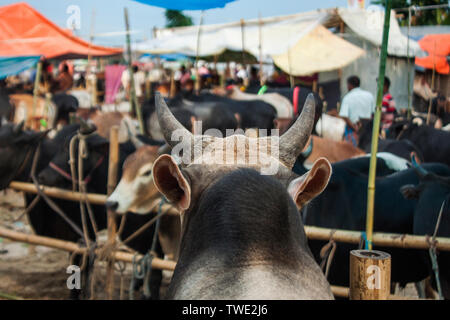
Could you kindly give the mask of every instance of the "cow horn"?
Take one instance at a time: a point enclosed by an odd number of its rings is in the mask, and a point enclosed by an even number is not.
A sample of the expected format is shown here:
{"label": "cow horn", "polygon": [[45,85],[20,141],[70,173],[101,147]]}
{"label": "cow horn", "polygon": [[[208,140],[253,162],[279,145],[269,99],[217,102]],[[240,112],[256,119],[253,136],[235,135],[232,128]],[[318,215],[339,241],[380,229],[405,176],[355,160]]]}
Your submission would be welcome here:
{"label": "cow horn", "polygon": [[428,171],[418,164],[415,158],[415,157],[414,153],[411,157],[411,161],[413,168],[419,176],[421,178],[422,178],[428,174]]}
{"label": "cow horn", "polygon": [[193,134],[186,129],[174,116],[169,109],[163,98],[159,92],[156,92],[155,97],[155,102],[158,119],[163,135],[167,143],[173,148],[179,141],[171,141],[172,133],[177,129],[181,134],[183,141],[193,141]]}
{"label": "cow horn", "polygon": [[136,149],[138,149],[143,146],[146,145],[138,139],[131,131],[131,130],[127,121],[124,121],[125,127],[126,125],[128,135],[130,140],[133,144]]}
{"label": "cow horn", "polygon": [[306,99],[302,112],[299,117],[286,133],[285,133],[280,137],[279,146],[279,156],[281,161],[289,167],[292,168],[298,156],[302,151],[310,136],[313,128],[315,112],[315,101],[314,96],[311,92]]}
{"label": "cow horn", "polygon": [[14,134],[17,134],[21,132],[22,131],[25,123],[23,119],[21,122],[14,126],[13,131]]}

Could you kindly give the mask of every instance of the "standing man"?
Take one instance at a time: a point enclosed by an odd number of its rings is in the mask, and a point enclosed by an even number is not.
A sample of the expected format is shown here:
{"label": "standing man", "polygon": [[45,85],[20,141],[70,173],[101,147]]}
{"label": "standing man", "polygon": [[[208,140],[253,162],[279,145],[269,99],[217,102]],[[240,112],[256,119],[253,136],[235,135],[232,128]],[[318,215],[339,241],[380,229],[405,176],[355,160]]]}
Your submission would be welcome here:
{"label": "standing man", "polygon": [[355,147],[357,144],[357,132],[360,126],[359,119],[370,119],[375,108],[375,104],[374,99],[371,93],[360,88],[360,79],[356,76],[350,76],[347,80],[348,92],[343,98],[340,110],[339,115],[346,123],[346,127],[344,137],[345,141],[351,142]]}
{"label": "standing man", "polygon": [[383,91],[382,109],[381,122],[382,130],[387,130],[392,124],[394,120],[396,113],[397,113],[395,105],[395,101],[393,97],[390,93],[389,91],[390,85],[390,79],[387,77],[385,77]]}

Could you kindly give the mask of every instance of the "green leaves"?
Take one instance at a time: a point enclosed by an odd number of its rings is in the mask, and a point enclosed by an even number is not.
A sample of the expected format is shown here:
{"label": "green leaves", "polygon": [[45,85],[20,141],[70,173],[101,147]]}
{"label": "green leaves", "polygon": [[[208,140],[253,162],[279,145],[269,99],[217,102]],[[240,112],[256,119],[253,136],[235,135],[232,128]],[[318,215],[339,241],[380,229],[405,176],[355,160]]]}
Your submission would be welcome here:
{"label": "green leaves", "polygon": [[192,18],[189,16],[184,15],[181,11],[175,10],[167,10],[165,11],[166,23],[166,27],[169,28],[187,26],[192,26],[193,24]]}

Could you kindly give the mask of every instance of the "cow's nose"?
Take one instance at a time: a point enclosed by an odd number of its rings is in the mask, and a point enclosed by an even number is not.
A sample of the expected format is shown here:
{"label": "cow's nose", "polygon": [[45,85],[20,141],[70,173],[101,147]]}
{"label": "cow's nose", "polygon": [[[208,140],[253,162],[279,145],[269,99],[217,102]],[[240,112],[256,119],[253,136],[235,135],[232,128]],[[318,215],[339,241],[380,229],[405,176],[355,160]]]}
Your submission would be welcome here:
{"label": "cow's nose", "polygon": [[118,207],[118,202],[114,201],[106,201],[105,205],[108,210],[116,211]]}

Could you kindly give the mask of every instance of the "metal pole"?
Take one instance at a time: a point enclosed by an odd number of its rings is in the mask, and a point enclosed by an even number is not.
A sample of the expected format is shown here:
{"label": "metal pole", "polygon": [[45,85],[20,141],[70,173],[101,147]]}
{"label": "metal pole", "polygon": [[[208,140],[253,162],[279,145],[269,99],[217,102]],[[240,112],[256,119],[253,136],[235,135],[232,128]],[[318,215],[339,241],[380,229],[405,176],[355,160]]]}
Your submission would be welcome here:
{"label": "metal pole", "polygon": [[196,53],[195,66],[194,64],[196,76],[195,89],[195,90],[198,94],[200,90],[200,82],[198,68],[198,62],[200,46],[200,39],[202,26],[203,24],[204,10],[202,10],[201,13],[199,26],[197,36],[197,42]]}
{"label": "metal pole", "polygon": [[264,85],[263,84],[263,65],[262,42],[262,23],[261,12],[259,12],[258,14],[259,38],[259,70],[260,86]]}
{"label": "metal pole", "polygon": [[130,98],[131,110],[135,111],[138,119],[139,125],[139,130],[140,134],[144,134],[144,129],[142,116],[141,109],[138,102],[136,95],[134,77],[132,66],[131,40],[130,39],[128,11],[127,8],[124,8],[124,15],[126,28],[126,32],[127,52],[129,60],[128,61],[128,69],[130,80]]}
{"label": "metal pole", "polygon": [[383,34],[380,58],[378,81],[378,85],[376,107],[373,123],[372,142],[368,185],[367,204],[366,226],[366,230],[368,245],[368,249],[372,250],[373,225],[374,215],[375,189],[376,165],[376,157],[378,146],[378,139],[380,124],[384,82],[386,63],[390,23],[390,17],[392,2],[391,0],[387,0],[385,3],[385,14]]}
{"label": "metal pole", "polygon": [[[435,58],[436,60],[436,41],[434,41],[434,45],[433,62],[432,78],[431,83],[431,89],[433,92],[435,85],[435,77],[436,63]],[[429,103],[427,115],[426,124],[429,125],[431,112],[432,102],[433,99],[429,99]]]}

